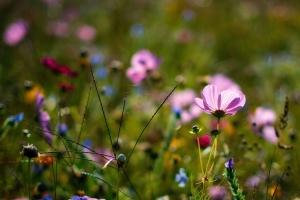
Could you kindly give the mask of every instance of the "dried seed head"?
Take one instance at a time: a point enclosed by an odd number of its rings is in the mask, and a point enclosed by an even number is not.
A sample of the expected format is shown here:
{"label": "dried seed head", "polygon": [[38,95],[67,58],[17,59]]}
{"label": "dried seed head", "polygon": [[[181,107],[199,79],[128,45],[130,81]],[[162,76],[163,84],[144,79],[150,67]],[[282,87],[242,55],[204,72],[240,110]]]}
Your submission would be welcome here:
{"label": "dried seed head", "polygon": [[28,80],[27,79],[24,83],[24,88],[27,90],[31,90],[33,88],[34,84],[32,81]]}
{"label": "dried seed head", "polygon": [[289,104],[289,100],[287,96],[285,100],[284,110],[282,114],[280,115],[280,119],[279,128],[282,130],[287,126],[288,120]]}
{"label": "dried seed head", "polygon": [[29,143],[27,146],[23,146],[23,148],[21,152],[19,153],[23,156],[25,156],[29,158],[29,159],[39,157],[38,149],[34,146],[32,145],[34,144],[29,145]]}
{"label": "dried seed head", "polygon": [[117,163],[119,167],[122,167],[125,162],[126,162],[126,158],[124,154],[120,154],[117,159]]}

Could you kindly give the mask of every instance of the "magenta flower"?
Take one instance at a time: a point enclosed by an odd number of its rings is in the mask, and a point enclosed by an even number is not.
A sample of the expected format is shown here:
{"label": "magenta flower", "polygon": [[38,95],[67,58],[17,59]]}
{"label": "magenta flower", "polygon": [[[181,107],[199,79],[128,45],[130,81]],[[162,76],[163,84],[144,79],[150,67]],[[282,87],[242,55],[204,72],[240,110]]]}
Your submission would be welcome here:
{"label": "magenta flower", "polygon": [[245,96],[241,91],[225,90],[221,92],[220,91],[217,86],[211,85],[207,85],[203,90],[201,94],[202,98],[195,98],[195,102],[205,113],[212,114],[218,118],[225,117],[223,116],[229,115],[233,115],[240,109],[245,105],[246,100]]}
{"label": "magenta flower", "polygon": [[55,73],[61,74],[72,77],[76,77],[78,74],[77,72],[72,70],[67,66],[62,65],[58,64],[56,60],[50,57],[44,57],[40,60],[43,65],[51,70]]}
{"label": "magenta flower", "polygon": [[25,36],[27,32],[27,25],[25,21],[21,19],[13,23],[8,26],[5,31],[3,37],[4,42],[8,45],[13,46],[17,45]]}
{"label": "magenta flower", "polygon": [[204,136],[200,136],[196,138],[196,143],[198,146],[198,142],[199,140],[200,147],[201,149],[205,149],[207,147],[211,145],[211,141],[210,136],[209,134],[205,134]]}

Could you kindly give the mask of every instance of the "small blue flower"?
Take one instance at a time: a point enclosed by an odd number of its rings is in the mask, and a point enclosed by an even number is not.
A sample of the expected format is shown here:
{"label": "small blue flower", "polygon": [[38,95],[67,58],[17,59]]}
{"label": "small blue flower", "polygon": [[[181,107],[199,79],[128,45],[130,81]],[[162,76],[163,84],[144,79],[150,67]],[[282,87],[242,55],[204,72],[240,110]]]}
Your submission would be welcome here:
{"label": "small blue flower", "polygon": [[187,174],[186,174],[184,169],[182,168],[180,168],[179,172],[175,177],[177,183],[178,181],[178,186],[181,187],[185,187],[186,183],[187,185],[188,179]]}
{"label": "small blue flower", "polygon": [[24,114],[23,112],[20,113],[14,116],[9,117],[9,122],[11,123],[15,123],[19,122],[23,120]]}
{"label": "small blue flower", "polygon": [[90,198],[86,196],[82,197],[78,196],[74,196],[70,199],[73,200],[87,200]]}
{"label": "small blue flower", "polygon": [[228,162],[225,163],[225,167],[230,170],[233,170],[234,165],[233,158],[230,158]]}
{"label": "small blue flower", "polygon": [[108,75],[108,71],[105,67],[101,67],[97,69],[95,73],[97,78],[102,79],[107,77]]}
{"label": "small blue flower", "polygon": [[53,199],[51,195],[50,194],[46,194],[48,195],[43,196],[42,200],[52,200]]}
{"label": "small blue flower", "polygon": [[98,64],[102,64],[104,61],[104,57],[101,53],[98,53],[91,55],[90,61],[92,66],[94,66]]}
{"label": "small blue flower", "polygon": [[62,123],[58,125],[58,133],[59,135],[64,137],[65,136],[66,136],[67,131],[68,133],[68,128],[66,124],[64,123]]}
{"label": "small blue flower", "polygon": [[172,109],[176,117],[176,119],[180,119],[179,120],[181,119],[181,115],[182,109],[178,106],[173,106]]}
{"label": "small blue flower", "polygon": [[144,28],[143,24],[136,23],[138,24],[134,24],[131,28],[131,35],[135,37],[139,37],[143,35],[144,35]]}
{"label": "small blue flower", "polygon": [[102,91],[105,96],[110,96],[108,97],[114,96],[115,92],[115,88],[109,85],[105,85],[107,86],[104,86]]}

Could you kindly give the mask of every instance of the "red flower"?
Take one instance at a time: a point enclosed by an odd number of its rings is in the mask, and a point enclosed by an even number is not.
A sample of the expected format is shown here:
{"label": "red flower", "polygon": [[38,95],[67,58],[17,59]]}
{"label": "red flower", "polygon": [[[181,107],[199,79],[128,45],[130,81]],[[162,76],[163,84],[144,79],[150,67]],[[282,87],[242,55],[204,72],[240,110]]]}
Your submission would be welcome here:
{"label": "red flower", "polygon": [[45,66],[51,70],[56,73],[61,74],[72,77],[76,77],[78,74],[77,72],[72,70],[67,66],[58,64],[53,58],[49,57],[45,57],[41,58],[41,63]]}
{"label": "red flower", "polygon": [[74,90],[74,87],[71,83],[67,82],[61,82],[60,84],[59,82],[59,87],[62,92],[70,92]]}
{"label": "red flower", "polygon": [[209,134],[204,134],[206,135],[197,137],[196,142],[198,146],[198,143],[197,143],[199,140],[200,146],[201,149],[205,149],[205,148],[211,145],[211,141],[210,136]]}

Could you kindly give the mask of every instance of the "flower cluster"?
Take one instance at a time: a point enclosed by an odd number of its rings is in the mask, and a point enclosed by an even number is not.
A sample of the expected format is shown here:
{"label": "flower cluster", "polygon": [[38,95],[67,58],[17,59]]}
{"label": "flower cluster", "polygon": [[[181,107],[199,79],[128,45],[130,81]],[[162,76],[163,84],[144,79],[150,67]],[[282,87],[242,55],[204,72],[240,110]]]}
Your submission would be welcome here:
{"label": "flower cluster", "polygon": [[159,58],[158,58],[149,51],[144,49],[145,50],[141,50],[134,54],[131,60],[131,67],[127,69],[126,74],[127,76],[131,81],[132,82],[137,85],[140,85],[143,80],[147,77],[151,76],[157,69],[160,63],[161,62]]}
{"label": "flower cluster", "polygon": [[67,66],[66,65],[62,65],[58,64],[56,60],[50,57],[42,57],[41,60],[40,60],[43,65],[48,68],[55,73],[64,75],[66,76],[75,77],[79,74],[78,73],[74,71]]}
{"label": "flower cluster", "polygon": [[249,117],[249,122],[250,120],[252,130],[260,136],[264,138],[265,140],[273,143],[277,143],[278,139],[276,135],[276,131],[275,130],[274,125],[273,125],[276,119],[276,114],[273,110],[264,108],[262,107],[258,107],[255,111],[253,115],[252,113]]}
{"label": "flower cluster", "polygon": [[183,187],[187,184],[188,180],[187,174],[186,174],[184,169],[182,168],[180,168],[179,172],[175,177],[177,183],[178,181],[178,186],[181,187]]}
{"label": "flower cluster", "polygon": [[227,179],[230,186],[231,194],[232,192],[233,198],[235,200],[243,200],[245,199],[242,193],[242,190],[239,189],[239,185],[237,181],[236,175],[236,171],[234,169],[234,165],[233,158],[230,158],[225,164],[225,168],[223,173],[223,177]]}

